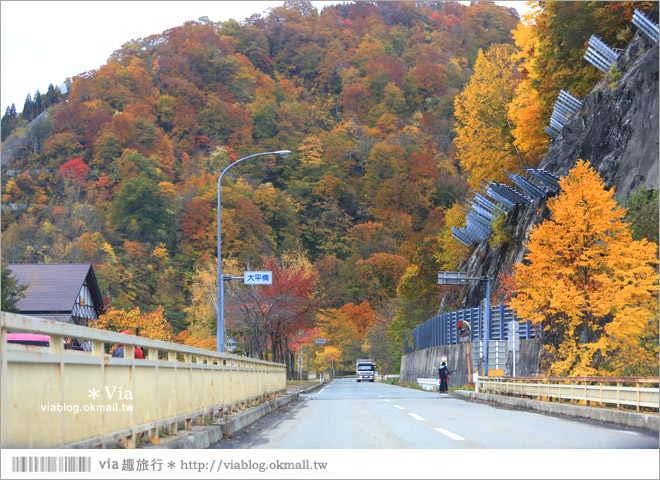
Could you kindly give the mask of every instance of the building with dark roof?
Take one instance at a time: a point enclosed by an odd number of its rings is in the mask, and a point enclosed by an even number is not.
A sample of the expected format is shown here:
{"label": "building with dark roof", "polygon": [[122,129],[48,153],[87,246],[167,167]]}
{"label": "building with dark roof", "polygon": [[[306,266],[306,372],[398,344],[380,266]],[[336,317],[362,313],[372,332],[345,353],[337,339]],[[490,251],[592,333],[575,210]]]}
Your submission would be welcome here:
{"label": "building with dark roof", "polygon": [[100,293],[92,265],[88,264],[9,264],[8,266],[18,285],[28,285],[27,289],[23,292],[24,298],[19,299],[16,306],[20,314],[80,325],[88,326],[89,320],[97,319],[104,309],[103,300]]}

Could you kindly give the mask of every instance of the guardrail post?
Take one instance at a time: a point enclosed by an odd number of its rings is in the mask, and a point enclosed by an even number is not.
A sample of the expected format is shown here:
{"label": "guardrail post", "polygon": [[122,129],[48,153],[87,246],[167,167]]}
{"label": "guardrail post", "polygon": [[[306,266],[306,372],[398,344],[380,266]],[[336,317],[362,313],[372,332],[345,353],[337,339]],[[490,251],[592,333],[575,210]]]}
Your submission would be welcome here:
{"label": "guardrail post", "polygon": [[[131,359],[130,368],[131,388],[132,392],[135,392],[135,345],[124,345],[124,358]],[[135,406],[133,403],[133,408],[131,414],[129,415],[130,419],[131,436],[125,438],[125,448],[129,448],[134,449],[136,446],[135,415],[136,415]]]}
{"label": "guardrail post", "polygon": [[155,370],[156,398],[156,413],[154,421],[156,426],[148,432],[149,439],[151,440],[159,438],[160,402],[160,396],[158,391],[159,387],[159,362],[158,349],[152,348],[148,348],[148,360],[155,362]]}
{"label": "guardrail post", "polygon": [[569,403],[574,404],[575,404],[574,393],[574,383],[572,380],[570,382],[571,402]]}
{"label": "guardrail post", "polygon": [[[198,365],[202,365],[202,374],[201,372],[202,380],[202,408],[203,408],[206,395],[206,382],[204,381],[205,375],[204,363],[205,359],[204,357],[197,355],[196,358],[196,362]],[[196,423],[200,425],[204,424],[204,412],[197,416]],[[212,407],[211,410],[210,417],[212,417],[213,409]]]}
{"label": "guardrail post", "polygon": [[584,384],[585,390],[584,388],[585,401],[585,405],[588,406],[589,406],[588,393],[588,382],[585,381]]}
{"label": "guardrail post", "polygon": [[184,353],[184,362],[187,366],[189,387],[187,403],[188,407],[187,417],[184,421],[184,429],[191,429],[192,427],[192,370],[192,354],[188,353]]}
{"label": "guardrail post", "polygon": [[[177,383],[177,365],[176,365],[178,361],[177,356],[177,352],[173,351],[168,351],[168,362],[174,362],[174,374],[173,376],[174,380],[173,384],[174,384],[173,392],[172,392],[174,399],[174,414],[175,420],[178,416],[178,412]],[[173,422],[168,424],[168,435],[175,435],[178,430],[178,423],[176,420]]]}
{"label": "guardrail post", "polygon": [[[99,384],[102,390],[105,385],[105,364],[104,360],[105,350],[104,342],[95,340],[90,343],[92,343],[92,356],[99,359],[100,371],[100,379]],[[102,448],[105,448],[105,438],[106,434],[105,427],[105,409],[101,413],[100,420],[101,444]]]}
{"label": "guardrail post", "polygon": [[[64,354],[64,338],[61,336],[51,335],[49,348],[50,354],[59,355],[59,370],[60,382],[59,386],[60,390],[60,402],[63,406],[65,403],[65,383],[64,360],[63,356]],[[60,432],[61,444],[62,448],[65,444],[65,413],[63,408],[61,416]]]}
{"label": "guardrail post", "polygon": [[[0,381],[2,384],[0,389],[2,405],[8,405],[8,362],[6,353],[7,343],[7,330],[3,326],[0,330],[0,357],[1,365]],[[4,407],[0,424],[2,432],[1,448],[9,448],[8,427],[8,409]]]}
{"label": "guardrail post", "polygon": [[559,382],[558,385],[558,395],[559,403],[563,403],[562,397],[561,394],[561,382]]}

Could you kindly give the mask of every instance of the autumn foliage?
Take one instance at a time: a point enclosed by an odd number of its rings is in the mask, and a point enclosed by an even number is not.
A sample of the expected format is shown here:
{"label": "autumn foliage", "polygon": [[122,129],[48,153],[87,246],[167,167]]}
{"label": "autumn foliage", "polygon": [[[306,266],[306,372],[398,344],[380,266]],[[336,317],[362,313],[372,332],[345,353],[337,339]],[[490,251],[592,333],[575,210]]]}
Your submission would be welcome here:
{"label": "autumn foliage", "polygon": [[486,53],[480,50],[475,66],[475,71],[468,84],[460,95],[456,97],[455,112],[457,123],[457,133],[456,144],[461,164],[468,174],[468,179],[472,188],[479,188],[481,182],[502,181],[506,178],[504,169],[515,170],[527,164],[516,147],[512,131],[515,126],[510,119],[508,107],[513,100],[517,81],[516,74],[517,70],[513,53],[513,48],[509,45],[494,45]]}
{"label": "autumn foliage", "polygon": [[614,190],[606,190],[597,173],[585,161],[580,161],[560,183],[562,192],[547,203],[552,217],[533,229],[527,244],[528,252],[523,263],[515,266],[515,295],[510,304],[521,318],[528,319],[543,328],[544,348],[543,366],[549,374],[561,376],[609,373],[617,375],[652,375],[658,371],[658,246],[645,240],[635,241],[627,224],[623,222],[625,211],[613,200]]}
{"label": "autumn foliage", "polygon": [[[2,213],[2,256],[12,263],[92,262],[110,313],[106,328],[135,327],[148,312],[162,312],[153,319],[181,343],[215,349],[217,293],[217,217],[221,214],[223,271],[238,275],[249,269],[273,269],[276,281],[271,287],[241,288],[234,282],[227,282],[227,331],[238,344],[236,352],[286,362],[291,373],[295,353],[322,334],[332,343],[312,349],[321,364],[332,359],[348,364],[353,356],[377,351],[384,371],[395,367],[403,351],[404,337],[411,329],[438,311],[437,270],[453,270],[470,251],[451,237],[451,228],[466,221],[459,205],[472,185],[502,178],[502,169],[536,164],[548,146],[543,129],[559,89],[566,81],[570,92],[581,96],[597,75],[582,59],[585,39],[594,32],[616,47],[622,44],[617,35],[636,7],[648,12],[654,2],[544,2],[523,27],[514,11],[491,2],[364,2],[328,5],[319,11],[311,2],[288,2],[241,21],[214,22],[205,17],[119,45],[102,67],[70,77],[69,94],[28,95],[22,114],[9,106],[2,120],[3,167],[16,173],[2,176],[2,202],[17,206]],[[262,156],[233,168],[222,180],[222,212],[217,211],[217,176],[230,164],[253,153],[289,149],[291,157]]]}
{"label": "autumn foliage", "polygon": [[152,312],[144,313],[137,307],[129,311],[118,310],[111,307],[93,323],[93,327],[112,331],[121,332],[127,330],[132,334],[142,336],[148,338],[169,341],[172,339],[172,327],[168,322],[164,314],[163,308],[159,307]]}

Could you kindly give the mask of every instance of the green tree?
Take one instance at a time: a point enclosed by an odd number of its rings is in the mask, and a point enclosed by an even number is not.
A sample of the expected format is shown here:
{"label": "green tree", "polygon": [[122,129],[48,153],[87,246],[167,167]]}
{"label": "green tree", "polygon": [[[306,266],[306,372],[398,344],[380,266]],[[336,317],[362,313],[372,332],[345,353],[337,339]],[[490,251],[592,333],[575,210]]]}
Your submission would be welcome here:
{"label": "green tree", "polygon": [[35,96],[33,101],[34,105],[34,115],[35,117],[42,113],[44,110],[44,100],[39,90],[35,91]]}
{"label": "green tree", "polygon": [[16,127],[18,122],[18,115],[16,109],[15,104],[13,104],[9,107],[7,107],[6,111],[2,118],[0,127],[1,129],[1,140],[4,142],[7,137],[11,134]]}
{"label": "green tree", "polygon": [[165,203],[160,194],[160,189],[157,183],[152,179],[139,176],[130,178],[124,181],[111,204],[109,214],[110,221],[115,225],[126,231],[129,237],[142,241],[151,241],[155,238],[162,238],[167,229],[169,216],[166,212]]}
{"label": "green tree", "polygon": [[45,107],[47,108],[52,105],[59,103],[62,99],[62,95],[59,89],[54,87],[52,83],[50,83],[47,92],[45,96]]}
{"label": "green tree", "polygon": [[24,297],[23,293],[28,287],[28,285],[19,285],[15,276],[12,275],[10,270],[5,262],[2,262],[1,273],[1,310],[7,312],[18,312],[16,305],[20,299]]}
{"label": "green tree", "polygon": [[626,221],[630,222],[634,240],[640,240],[644,238],[651,242],[658,243],[659,225],[659,211],[658,190],[648,190],[643,186],[624,203],[627,209]]}
{"label": "green tree", "polygon": [[21,115],[24,120],[30,121],[35,117],[34,112],[34,103],[29,92],[26,97]]}
{"label": "green tree", "polygon": [[44,141],[52,135],[54,128],[54,122],[47,114],[45,117],[41,118],[39,122],[31,126],[28,134],[33,143],[33,150],[35,153],[39,152],[42,148]]}

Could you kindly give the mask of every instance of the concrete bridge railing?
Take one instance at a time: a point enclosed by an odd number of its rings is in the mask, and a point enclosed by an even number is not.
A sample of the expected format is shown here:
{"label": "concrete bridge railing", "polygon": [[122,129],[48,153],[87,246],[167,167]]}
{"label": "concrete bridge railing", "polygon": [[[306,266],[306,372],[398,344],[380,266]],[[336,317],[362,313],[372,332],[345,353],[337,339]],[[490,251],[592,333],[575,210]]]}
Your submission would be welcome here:
{"label": "concrete bridge railing", "polygon": [[[188,428],[194,423],[211,422],[214,418],[284,393],[286,388],[286,369],[284,365],[166,342],[15,314],[2,312],[0,348],[1,364],[1,444],[3,448],[102,447],[121,440],[127,448],[134,447],[138,433],[154,440],[164,429],[171,435],[182,421]],[[33,333],[50,336],[48,348],[7,342],[7,332]],[[64,341],[68,338],[91,342],[91,352],[64,349]],[[125,358],[113,358],[106,351],[106,345],[125,345]],[[143,349],[145,359],[133,358],[136,345]]]}

